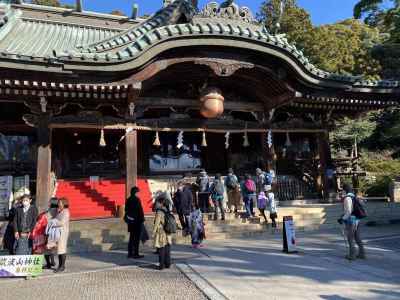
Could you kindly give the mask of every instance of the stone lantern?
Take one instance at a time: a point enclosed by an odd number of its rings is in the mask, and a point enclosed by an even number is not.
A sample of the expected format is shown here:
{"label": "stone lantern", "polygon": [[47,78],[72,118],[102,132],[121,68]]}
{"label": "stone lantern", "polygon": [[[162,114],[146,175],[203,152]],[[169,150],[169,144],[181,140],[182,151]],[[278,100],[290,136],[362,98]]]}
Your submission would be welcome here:
{"label": "stone lantern", "polygon": [[215,88],[211,87],[206,89],[201,93],[200,100],[201,103],[200,112],[204,117],[209,118],[215,118],[221,116],[224,110],[224,104],[223,106],[224,98],[222,95],[222,91],[217,88]]}

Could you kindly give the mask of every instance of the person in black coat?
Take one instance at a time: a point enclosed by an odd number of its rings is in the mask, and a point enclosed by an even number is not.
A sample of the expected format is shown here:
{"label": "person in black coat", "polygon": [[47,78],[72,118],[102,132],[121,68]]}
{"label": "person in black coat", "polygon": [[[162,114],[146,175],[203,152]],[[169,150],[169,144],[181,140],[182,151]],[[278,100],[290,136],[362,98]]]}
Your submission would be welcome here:
{"label": "person in black coat", "polygon": [[141,203],[140,199],[136,195],[139,191],[139,187],[133,187],[131,190],[131,196],[126,200],[125,209],[125,214],[124,219],[128,226],[128,231],[130,235],[128,246],[128,258],[132,258],[136,259],[145,257],[143,255],[139,255],[139,249],[140,237],[143,224],[145,220],[144,216],[144,212]]}
{"label": "person in black coat", "polygon": [[21,255],[32,255],[32,245],[31,234],[36,224],[37,219],[38,215],[38,210],[35,206],[31,204],[32,200],[29,195],[23,195],[22,198],[22,207],[17,208],[15,216],[13,221],[13,225],[15,232],[15,238],[17,242],[16,253],[14,254]]}
{"label": "person in black coat", "polygon": [[189,226],[188,222],[189,216],[193,209],[193,195],[190,187],[191,186],[180,183],[178,187],[178,190],[175,195],[175,205],[176,209],[182,228],[183,231],[187,233],[189,228],[187,227]]}
{"label": "person in black coat", "polygon": [[21,198],[20,200],[19,198],[14,201],[12,206],[10,210],[9,211],[8,216],[6,219],[8,222],[4,236],[3,241],[3,242],[4,249],[8,249],[9,255],[14,255],[15,253],[15,248],[14,250],[15,242],[15,235],[14,224],[14,220],[16,213],[17,208],[21,207]]}

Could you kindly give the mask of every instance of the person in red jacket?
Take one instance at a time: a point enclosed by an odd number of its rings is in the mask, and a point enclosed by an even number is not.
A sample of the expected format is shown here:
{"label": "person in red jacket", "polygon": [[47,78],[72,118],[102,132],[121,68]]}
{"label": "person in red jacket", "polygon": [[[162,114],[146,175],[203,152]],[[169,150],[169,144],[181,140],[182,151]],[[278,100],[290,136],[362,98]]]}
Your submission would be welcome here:
{"label": "person in red jacket", "polygon": [[50,269],[55,266],[54,256],[51,251],[47,249],[47,241],[46,230],[49,219],[54,218],[57,213],[57,198],[52,198],[50,201],[50,207],[48,211],[44,212],[39,215],[35,226],[32,232],[31,237],[33,244],[33,254],[44,254],[46,262],[45,269]]}

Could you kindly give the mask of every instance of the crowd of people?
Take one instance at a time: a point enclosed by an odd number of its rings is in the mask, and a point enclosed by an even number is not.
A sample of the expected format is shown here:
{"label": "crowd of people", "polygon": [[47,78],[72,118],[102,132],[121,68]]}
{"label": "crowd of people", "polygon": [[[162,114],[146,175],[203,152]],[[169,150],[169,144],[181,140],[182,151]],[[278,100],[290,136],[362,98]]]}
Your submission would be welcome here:
{"label": "crowd of people", "polygon": [[[69,223],[70,217],[68,200],[65,198],[58,199],[53,197],[50,201],[48,210],[39,214],[37,209],[30,195],[26,194],[14,201],[12,207],[9,212],[7,228],[3,239],[4,249],[8,250],[9,255],[44,255],[46,263],[44,269],[50,269],[55,268],[54,273],[63,272],[65,268],[69,230]],[[54,256],[58,254],[58,267],[56,268]]]}
{"label": "crowd of people", "polygon": [[[153,231],[153,240],[159,260],[159,269],[169,268],[171,264],[171,253],[172,235],[176,233],[177,225],[172,212],[175,208],[184,235],[190,235],[193,248],[202,247],[202,243],[206,236],[205,225],[202,215],[214,211],[214,220],[220,219],[225,220],[225,213],[238,213],[245,206],[245,216],[249,218],[255,216],[254,207],[257,206],[261,217],[264,218],[265,224],[269,224],[266,210],[272,222],[272,227],[276,227],[277,207],[273,190],[275,175],[272,170],[263,171],[257,168],[255,178],[248,174],[238,178],[230,168],[224,181],[219,173],[212,181],[204,169],[200,174],[195,183],[180,181],[176,191],[173,196],[168,192],[161,192],[157,194],[154,205],[155,217]],[[3,239],[4,247],[12,255],[44,255],[46,263],[44,269],[54,269],[56,273],[65,271],[70,216],[69,209],[69,201],[65,198],[51,198],[47,211],[39,213],[30,196],[27,194],[15,200],[9,212],[7,228]],[[359,220],[367,215],[350,185],[345,185],[343,191],[344,215],[337,221],[345,226],[349,248],[348,259],[365,258],[365,253],[360,234]],[[128,258],[139,259],[144,257],[139,252],[140,241],[145,242],[150,239],[145,226],[145,218],[142,205],[138,195],[139,187],[132,187],[130,197],[126,199],[124,220],[127,224],[129,233]],[[55,255],[58,255],[58,268],[55,263]],[[355,243],[359,249],[356,255]]]}
{"label": "crowd of people", "polygon": [[[257,207],[266,224],[268,224],[268,219],[265,212],[269,210],[273,228],[276,227],[277,210],[275,198],[273,190],[275,185],[275,174],[273,170],[267,169],[265,172],[258,168],[254,177],[248,174],[239,177],[235,175],[234,170],[230,167],[224,181],[219,173],[211,180],[206,171],[202,170],[196,181],[195,185],[187,183],[186,188],[191,190],[195,202],[196,200],[196,193],[198,205],[202,213],[206,213],[214,211],[214,219],[218,220],[218,212],[221,216],[221,220],[225,220],[225,212],[231,212],[236,213],[242,208],[243,204],[246,212],[246,217],[250,218],[255,216],[254,208]],[[180,194],[179,188],[177,194]],[[226,193],[227,199],[224,198]]]}

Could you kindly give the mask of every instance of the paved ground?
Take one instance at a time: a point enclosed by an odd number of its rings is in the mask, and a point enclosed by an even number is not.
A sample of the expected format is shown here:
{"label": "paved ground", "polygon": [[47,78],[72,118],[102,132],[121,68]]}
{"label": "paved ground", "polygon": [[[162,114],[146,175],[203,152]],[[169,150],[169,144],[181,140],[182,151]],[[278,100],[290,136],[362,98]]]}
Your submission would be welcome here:
{"label": "paved ground", "polygon": [[400,300],[400,226],[365,228],[364,232],[369,258],[365,261],[348,262],[343,257],[346,249],[343,239],[337,230],[302,234],[298,234],[299,253],[288,255],[281,252],[281,236],[262,236],[246,239],[214,241],[207,241],[205,247],[199,250],[194,250],[187,246],[174,246],[173,258],[177,266],[161,272],[155,269],[157,257],[151,253],[152,249],[144,248],[145,258],[139,261],[127,260],[123,251],[114,251],[69,257],[67,263],[67,272],[58,276],[47,270],[40,278],[31,280],[9,279],[0,281],[0,299],[50,300],[74,299],[202,299],[283,299],[374,300]]}
{"label": "paved ground", "polygon": [[[40,278],[27,280],[21,279],[6,279],[0,280],[0,299],[15,300],[28,300],[32,299],[49,300],[67,300],[105,299],[110,300],[141,299],[181,299],[200,300],[207,299],[203,293],[181,272],[174,266],[170,269],[160,271],[156,269],[157,257],[152,254],[152,249],[147,248],[143,250],[147,256],[139,261],[127,259],[125,252],[117,251],[68,257],[67,264],[67,272],[55,275],[52,271],[46,271]],[[180,251],[174,254],[176,264],[180,263],[190,258],[194,258],[200,254],[190,252],[188,247],[181,247]]]}
{"label": "paved ground", "polygon": [[298,235],[299,253],[290,255],[282,253],[282,248],[280,239],[263,238],[242,240],[228,240],[220,242],[210,242],[201,251],[205,256],[189,259],[187,266],[200,280],[204,280],[215,289],[215,299],[324,299],[335,300],[400,299],[400,226],[365,228],[364,233],[367,243],[368,259],[349,262],[343,258],[346,249],[343,239],[337,231],[327,231],[320,233]]}

